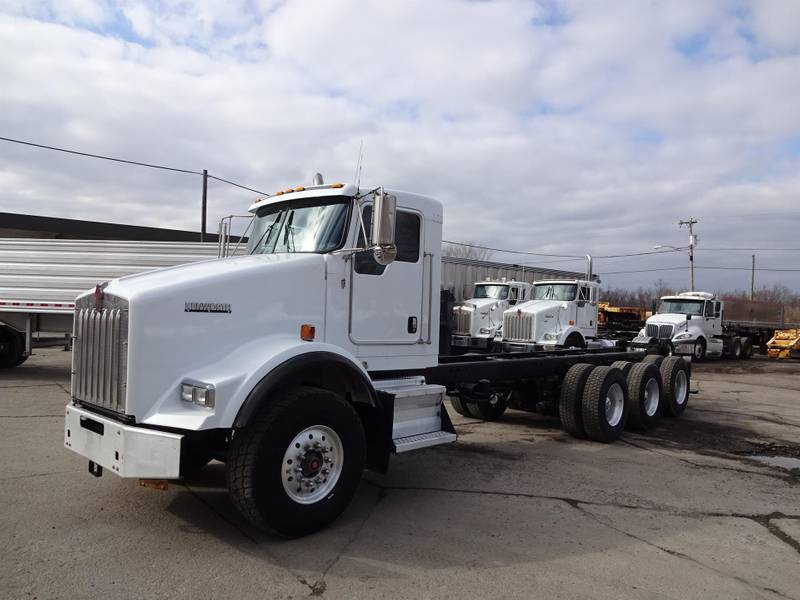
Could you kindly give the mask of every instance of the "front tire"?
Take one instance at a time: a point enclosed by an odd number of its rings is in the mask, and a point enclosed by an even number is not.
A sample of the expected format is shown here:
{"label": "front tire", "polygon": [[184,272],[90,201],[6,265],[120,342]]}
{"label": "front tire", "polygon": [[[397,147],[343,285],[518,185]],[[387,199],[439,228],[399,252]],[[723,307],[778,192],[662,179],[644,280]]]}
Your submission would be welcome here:
{"label": "front tire", "polygon": [[226,475],[228,489],[234,505],[249,522],[260,529],[276,532],[287,537],[297,537],[320,530],[337,518],[350,502],[359,483],[365,462],[365,433],[355,409],[336,394],[319,388],[299,386],[284,391],[273,401],[263,407],[246,427],[235,432],[229,448]]}
{"label": "front tire", "polygon": [[705,359],[706,355],[706,348],[707,348],[705,339],[701,338],[695,342],[693,352],[693,359],[697,361],[701,361]]}

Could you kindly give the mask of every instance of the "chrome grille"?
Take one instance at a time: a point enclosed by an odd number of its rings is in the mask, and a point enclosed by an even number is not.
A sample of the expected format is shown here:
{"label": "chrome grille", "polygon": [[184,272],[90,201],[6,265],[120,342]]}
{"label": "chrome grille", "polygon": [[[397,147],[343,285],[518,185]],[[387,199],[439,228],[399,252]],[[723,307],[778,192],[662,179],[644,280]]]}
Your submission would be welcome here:
{"label": "chrome grille", "polygon": [[453,311],[454,325],[453,333],[461,335],[471,335],[472,327],[472,317],[475,311],[466,309],[459,307],[454,307]]}
{"label": "chrome grille", "polygon": [[72,385],[71,392],[74,399],[121,413],[125,412],[126,396],[128,322],[127,301],[115,297],[105,296],[102,310],[86,306],[93,298],[77,303],[74,322],[74,331]]}
{"label": "chrome grille", "polygon": [[649,337],[655,337],[661,339],[671,339],[673,334],[674,326],[669,324],[665,325],[647,324],[646,327],[646,335]]}
{"label": "chrome grille", "polygon": [[534,320],[533,315],[525,314],[505,313],[503,320],[503,339],[511,341],[534,341],[533,326]]}

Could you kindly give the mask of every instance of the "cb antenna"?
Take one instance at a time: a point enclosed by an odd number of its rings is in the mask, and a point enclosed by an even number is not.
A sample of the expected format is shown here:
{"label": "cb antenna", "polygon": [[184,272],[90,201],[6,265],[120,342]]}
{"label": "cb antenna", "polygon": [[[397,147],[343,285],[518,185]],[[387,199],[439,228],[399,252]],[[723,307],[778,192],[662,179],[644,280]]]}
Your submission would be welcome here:
{"label": "cb antenna", "polygon": [[360,190],[360,181],[363,163],[363,137],[360,142],[359,152],[354,180],[357,189],[356,194],[358,194]]}

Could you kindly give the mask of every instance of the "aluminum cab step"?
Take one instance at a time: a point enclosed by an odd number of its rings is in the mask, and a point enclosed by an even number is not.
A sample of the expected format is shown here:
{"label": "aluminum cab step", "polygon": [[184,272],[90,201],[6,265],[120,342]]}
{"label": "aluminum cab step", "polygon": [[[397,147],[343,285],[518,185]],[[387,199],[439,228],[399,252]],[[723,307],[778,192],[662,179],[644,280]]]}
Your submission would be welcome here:
{"label": "aluminum cab step", "polygon": [[455,441],[456,435],[443,403],[446,389],[439,385],[426,384],[423,377],[416,376],[408,378],[373,382],[376,388],[392,395],[394,406],[392,438],[395,452],[399,453]]}
{"label": "aluminum cab step", "polygon": [[394,439],[395,453],[401,453],[422,448],[453,442],[456,441],[456,434],[445,431],[437,431],[433,432]]}

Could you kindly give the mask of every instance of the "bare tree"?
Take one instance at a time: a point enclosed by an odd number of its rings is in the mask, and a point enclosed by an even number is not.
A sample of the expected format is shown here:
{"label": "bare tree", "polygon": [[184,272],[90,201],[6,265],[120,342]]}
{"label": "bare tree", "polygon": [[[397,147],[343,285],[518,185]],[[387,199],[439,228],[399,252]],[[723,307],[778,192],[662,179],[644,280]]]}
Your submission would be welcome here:
{"label": "bare tree", "polygon": [[443,249],[443,255],[452,257],[472,259],[485,261],[490,259],[493,253],[491,250],[484,248],[478,247],[474,244],[470,243],[469,245],[451,243],[449,242],[444,244]]}

